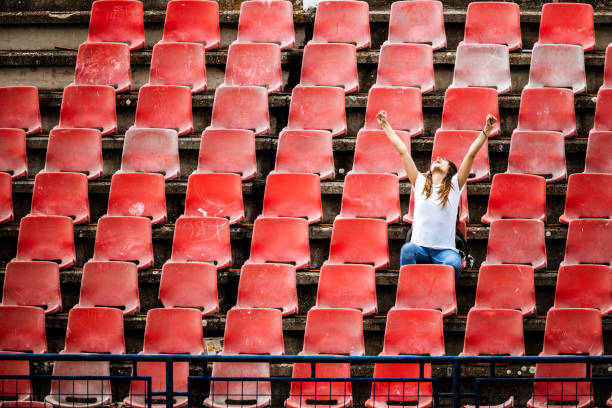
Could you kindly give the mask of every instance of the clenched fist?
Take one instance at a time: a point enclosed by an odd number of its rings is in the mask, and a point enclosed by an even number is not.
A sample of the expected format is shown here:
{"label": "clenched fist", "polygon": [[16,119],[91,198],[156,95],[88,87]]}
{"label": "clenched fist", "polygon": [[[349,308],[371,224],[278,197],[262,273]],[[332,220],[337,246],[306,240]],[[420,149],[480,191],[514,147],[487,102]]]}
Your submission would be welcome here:
{"label": "clenched fist", "polygon": [[387,112],[383,110],[382,110],[377,113],[376,117],[380,125],[383,126],[383,125],[387,124]]}
{"label": "clenched fist", "polygon": [[487,132],[491,130],[495,124],[496,124],[497,120],[495,116],[491,114],[488,114],[486,119],[486,123],[485,127],[487,130]]}

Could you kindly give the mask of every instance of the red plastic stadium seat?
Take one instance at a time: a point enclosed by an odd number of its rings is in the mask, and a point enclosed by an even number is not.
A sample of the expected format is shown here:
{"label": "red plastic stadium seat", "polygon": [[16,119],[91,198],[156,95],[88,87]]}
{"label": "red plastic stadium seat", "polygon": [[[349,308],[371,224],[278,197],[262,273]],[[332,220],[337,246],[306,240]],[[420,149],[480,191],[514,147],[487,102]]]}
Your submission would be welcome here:
{"label": "red plastic stadium seat", "polygon": [[335,87],[325,87],[321,86],[311,87],[296,86],[292,92],[287,129],[290,130],[326,130],[331,131],[332,136],[338,136],[346,133],[347,129],[345,106],[345,95],[342,89]]}
{"label": "red plastic stadium seat", "polygon": [[88,43],[104,42],[109,42],[128,43],[130,50],[141,48],[145,42],[145,37],[143,13],[143,5],[141,1],[127,0],[99,0],[92,4],[91,14],[89,26]]}
{"label": "red plastic stadium seat", "polygon": [[608,89],[602,88],[597,92],[595,115],[593,128],[590,132],[605,131],[612,131],[612,119],[609,117],[612,116],[612,89]]}
{"label": "red plastic stadium seat", "polygon": [[496,117],[497,121],[490,133],[489,136],[494,136],[500,133],[500,120],[498,102],[498,96],[494,89],[487,88],[449,88],[445,93],[442,116],[441,127],[442,130],[466,130],[481,131],[485,126],[487,114],[492,114]]}
{"label": "red plastic stadium seat", "polygon": [[[585,408],[593,405],[593,391],[591,382],[586,381],[582,382],[568,381],[539,381],[533,383],[533,395],[531,399],[527,401],[527,407],[532,408],[545,408],[555,406],[567,405],[577,408]],[[569,364],[562,363],[550,364],[541,364],[536,364],[536,368],[534,378],[577,378],[586,377],[586,364],[579,363]]]}
{"label": "red plastic stadium seat", "polygon": [[[377,382],[372,383],[371,397],[365,402],[366,408],[390,408],[394,406],[408,406],[418,408],[427,408],[432,406],[433,402],[433,390],[431,382]],[[376,363],[374,367],[373,378],[379,379],[384,378],[420,378],[420,369],[419,364],[401,363],[394,363],[390,364],[380,363]],[[424,364],[423,371],[423,379],[431,378],[431,364]]]}
{"label": "red plastic stadium seat", "polygon": [[286,264],[258,264],[253,263],[243,265],[241,269],[238,290],[236,308],[269,308],[280,309],[283,316],[297,313],[298,309],[296,278],[296,272],[294,266]]}
{"label": "red plastic stadium seat", "polygon": [[283,81],[282,82],[281,53],[280,48],[277,44],[261,43],[254,44],[248,43],[244,44],[235,42],[230,45],[227,58],[227,62],[225,72],[225,80],[223,85],[230,86],[259,86],[267,88],[268,92],[276,92],[282,89]]}
{"label": "red plastic stadium seat", "polygon": [[453,88],[478,87],[492,87],[496,89],[499,94],[510,92],[511,88],[511,82],[509,56],[509,51],[507,45],[493,44],[460,44],[457,48],[453,79],[453,83],[449,86]]}
{"label": "red plastic stadium seat", "polygon": [[[242,408],[253,408],[271,406],[271,387],[269,381],[223,381],[217,380],[211,382],[209,396],[203,402],[204,406],[212,408],[219,408],[230,407],[238,405]],[[214,362],[212,369],[212,377],[257,377],[261,378],[270,376],[269,363],[261,362],[252,362],[247,363],[243,362]]]}
{"label": "red plastic stadium seat", "polygon": [[[479,136],[480,132],[476,131],[436,130],[432,154],[432,159],[436,157],[442,157],[451,161],[459,168],[473,141]],[[490,175],[489,165],[488,144],[486,140],[484,145],[477,154],[474,160],[471,171],[467,181],[474,182],[488,179]]]}
{"label": "red plastic stadium seat", "polygon": [[188,180],[187,191],[185,201],[185,216],[190,217],[217,217],[229,219],[230,225],[244,220],[244,210],[242,194],[242,181],[240,176],[236,174],[191,174]]}
{"label": "red plastic stadium seat", "polygon": [[2,305],[0,308],[0,350],[6,352],[21,351],[21,352],[44,353],[47,351],[47,347],[45,327],[45,318],[43,309],[38,307],[24,306],[8,306]]}
{"label": "red plastic stadium seat", "polygon": [[208,173],[212,172],[235,173],[241,174],[243,180],[254,178],[257,174],[256,152],[255,145],[255,137],[253,132],[249,130],[231,129],[221,129],[213,130],[207,129],[202,134],[198,162],[196,173]]}
{"label": "red plastic stadium seat", "polygon": [[363,318],[361,312],[353,309],[314,308],[308,311],[304,336],[304,342],[303,351],[299,354],[308,355],[331,354],[358,356],[365,355],[364,339],[363,332]]}
{"label": "red plastic stadium seat", "polygon": [[413,87],[420,88],[421,92],[425,93],[433,91],[435,87],[435,82],[433,66],[433,51],[431,46],[424,44],[400,44],[386,43],[381,47],[377,73],[376,86],[390,86]]}
{"label": "red plastic stadium seat", "polygon": [[524,316],[535,313],[536,309],[535,295],[534,272],[532,267],[527,265],[489,265],[487,266],[481,266],[479,272],[474,309],[516,309],[521,311]]}
{"label": "red plastic stadium seat", "polygon": [[[603,84],[601,89],[606,88],[612,88],[612,46],[610,43],[606,48],[605,56],[604,71],[604,75]],[[610,404],[607,406],[612,406]]]}
{"label": "red plastic stadium seat", "polygon": [[487,212],[482,218],[482,223],[489,224],[494,220],[508,218],[535,219],[546,222],[546,181],[543,177],[531,175],[515,174],[495,174],[492,181]]}
{"label": "red plastic stadium seat", "polygon": [[568,137],[573,136],[576,132],[576,127],[573,92],[569,89],[553,88],[534,88],[532,89],[524,89],[522,92],[519,110],[518,125],[516,130],[521,131],[551,131],[562,132],[564,137]]}
{"label": "red plastic stadium seat", "polygon": [[6,271],[4,281],[2,305],[29,306],[44,306],[45,314],[61,311],[62,305],[60,290],[59,269],[57,264],[53,262],[9,262],[6,267]]}
{"label": "red plastic stadium seat", "polygon": [[223,218],[209,217],[187,217],[181,216],[176,222],[173,241],[171,262],[202,262],[213,263],[217,269],[221,269],[231,265],[232,261],[230,242],[230,236],[229,221]]}
{"label": "red plastic stadium seat", "polygon": [[41,171],[46,172],[81,172],[86,173],[88,179],[93,179],[102,176],[103,172],[103,166],[101,132],[96,129],[82,129],[55,129],[51,130],[47,148],[45,168]]}
{"label": "red plastic stadium seat", "polygon": [[[145,380],[135,380],[131,382],[130,393],[122,402],[126,405],[137,408],[147,408],[148,406],[146,395],[148,391],[155,392],[166,392],[166,364],[163,362],[139,362],[137,365],[137,372],[138,376],[151,377],[151,386],[147,387]],[[173,392],[187,392],[188,388],[189,362],[175,362],[173,365]],[[187,396],[175,396],[171,402],[173,407],[177,408],[187,405]],[[161,395],[154,398],[155,405],[161,405],[165,406],[165,396]],[[167,309],[173,311],[178,309]],[[199,313],[196,309],[192,311]]]}
{"label": "red plastic stadium seat", "polygon": [[166,180],[178,177],[180,176],[180,167],[178,145],[178,136],[176,131],[168,129],[140,129],[132,128],[126,132],[123,144],[123,150],[121,162],[121,167],[117,173],[133,173],[137,172],[154,173],[163,173]]}
{"label": "red plastic stadium seat", "polygon": [[357,68],[356,46],[350,44],[334,43],[324,44],[310,43],[305,46],[301,70],[301,76],[300,85],[305,86],[338,86],[343,88],[346,93],[358,91],[359,87]]}
{"label": "red plastic stadium seat", "polygon": [[590,264],[601,264],[612,265],[612,240],[610,239],[612,232],[612,220],[578,219],[569,222],[569,226],[565,251],[565,258],[561,265]]}
{"label": "red plastic stadium seat", "polygon": [[265,263],[269,262],[282,263],[289,263],[295,266],[296,270],[310,266],[310,253],[308,224],[307,220],[299,218],[277,217],[258,217],[254,223],[251,244],[250,258],[247,263]]}
{"label": "red plastic stadium seat", "polygon": [[159,43],[154,46],[152,55],[149,81],[147,85],[178,85],[190,87],[192,94],[206,90],[207,84],[205,61],[205,52],[203,44],[191,43]]}
{"label": "red plastic stadium seat", "polygon": [[[465,223],[469,222],[469,212],[468,201],[467,188],[463,188],[461,191],[461,196],[459,204],[459,221],[465,224]],[[414,190],[415,189],[411,188],[410,196],[409,207],[408,213],[403,216],[403,221],[412,225],[414,217],[415,197]],[[460,227],[458,224],[457,226],[458,230]]]}
{"label": "red plastic stadium seat", "polygon": [[486,259],[481,265],[506,264],[524,264],[531,265],[535,270],[545,268],[547,264],[545,241],[544,223],[540,220],[526,219],[501,219],[491,221]]}
{"label": "red plastic stadium seat", "polygon": [[[100,130],[103,136],[117,131],[117,120],[115,102],[115,90],[112,86],[98,85],[68,85],[64,90],[61,107],[59,125],[55,128],[91,128]],[[107,2],[111,3],[117,0],[102,0],[103,4]]]}
{"label": "red plastic stadium seat", "polygon": [[107,85],[112,86],[119,92],[129,90],[131,86],[130,55],[129,47],[125,44],[119,43],[104,43],[84,43],[79,46],[78,50],[75,74],[75,78],[73,84],[80,85]]}
{"label": "red plastic stadium seat", "polygon": [[83,272],[81,282],[79,303],[74,307],[117,307],[122,309],[124,315],[137,313],[140,309],[137,266],[133,263],[129,262],[105,261],[89,261],[83,267]]}
{"label": "red plastic stadium seat", "polygon": [[225,326],[223,354],[259,354],[280,355],[284,355],[284,348],[282,322],[282,317],[280,311],[273,309],[253,309],[247,308],[243,309],[233,308],[227,312],[227,317]]}
{"label": "red plastic stadium seat", "polygon": [[314,174],[284,174],[278,173],[268,175],[265,186],[262,216],[267,217],[287,217],[306,218],[309,223],[321,222],[322,216],[321,191],[319,175]]}
{"label": "red plastic stadium seat", "polygon": [[134,128],[164,128],[177,130],[179,136],[191,133],[193,129],[193,124],[191,98],[191,92],[189,88],[184,86],[156,85],[147,85],[140,88],[137,105]]}
{"label": "red plastic stadium seat", "polygon": [[[291,383],[290,394],[289,398],[285,402],[285,407],[290,408],[315,408],[319,407],[340,408],[351,407],[353,404],[352,389],[351,382],[333,381],[320,381],[312,382],[296,381]],[[314,378],[351,378],[350,364],[346,363],[316,363]],[[293,378],[307,378],[312,377],[311,368],[311,364],[307,363],[295,363],[293,368],[292,375]]]}
{"label": "red plastic stadium seat", "polygon": [[5,408],[53,408],[53,405],[46,402],[32,401],[0,401],[0,407]]}
{"label": "red plastic stadium seat", "polygon": [[187,0],[173,0],[168,2],[164,27],[162,42],[183,42],[204,43],[206,50],[218,47],[220,42],[219,7],[217,1]]}
{"label": "red plastic stadium seat", "polygon": [[376,219],[336,219],[333,224],[332,234],[328,261],[325,262],[330,265],[352,263],[373,265],[377,269],[385,268],[389,266],[389,256],[387,230],[387,225],[384,220]]}
{"label": "red plastic stadium seat", "polygon": [[[542,88],[546,87],[561,88],[571,88],[575,94],[586,92],[587,85],[586,80],[584,57],[583,48],[577,45],[561,44],[538,44],[534,46],[531,58],[529,81],[525,88]],[[551,71],[551,67],[557,68]]]}
{"label": "red plastic stadium seat", "polygon": [[588,139],[585,163],[585,173],[612,173],[612,145],[609,140],[612,140],[612,132],[603,132],[591,131]]}
{"label": "red plastic stadium seat", "polygon": [[87,177],[83,174],[79,173],[42,173],[36,174],[32,198],[31,215],[56,215],[67,216],[73,218],[75,224],[88,222],[90,218]]}
{"label": "red plastic stadium seat", "polygon": [[516,310],[498,309],[473,309],[468,312],[463,351],[459,354],[462,356],[497,355],[524,356],[525,352],[523,330],[523,318],[521,313]]}
{"label": "red plastic stadium seat", "polygon": [[559,220],[563,223],[568,223],[572,220],[583,218],[595,218],[612,219],[612,188],[612,174],[588,174],[580,173],[570,175],[568,182],[565,209]]}
{"label": "red plastic stadium seat", "polygon": [[[464,43],[469,44],[503,44],[507,45],[510,51],[522,48],[519,5],[515,3],[505,2],[473,2],[468,4],[464,36]],[[487,24],[487,21],[492,21],[496,21],[495,25]]]}
{"label": "red plastic stadium seat", "polygon": [[612,313],[612,268],[604,265],[568,265],[560,267],[558,272],[554,306],[556,308],[592,308],[599,309],[602,315],[606,315]]}
{"label": "red plastic stadium seat", "polygon": [[396,303],[393,309],[433,309],[440,310],[444,316],[455,314],[457,310],[457,305],[455,291],[455,276],[452,266],[446,265],[422,265],[416,264],[401,266],[397,289]]}
{"label": "red plastic stadium seat", "polygon": [[507,173],[531,174],[545,177],[547,183],[555,182],[566,178],[567,174],[565,152],[565,144],[563,135],[559,132],[541,131],[514,131],[512,135],[509,152],[508,165]]}
{"label": "red plastic stadium seat", "polygon": [[384,218],[388,224],[398,222],[401,216],[399,193],[399,180],[397,176],[390,174],[367,174],[349,173],[345,178],[340,214],[339,218]]}
{"label": "red plastic stadium seat", "polygon": [[165,308],[176,308],[183,307],[196,308],[201,310],[203,315],[215,313],[219,311],[219,305],[217,291],[217,276],[216,267],[210,263],[190,262],[168,262],[163,265],[159,291],[159,298]]}
{"label": "red plastic stadium seat", "polygon": [[319,175],[321,179],[334,178],[335,173],[332,144],[332,136],[330,132],[322,130],[285,130],[280,133],[278,142],[275,165],[275,172],[284,173],[314,173]]}
{"label": "red plastic stadium seat", "polygon": [[14,86],[12,87],[0,87],[0,128],[12,128],[23,129],[28,135],[40,132],[42,127],[39,106],[39,102],[38,91],[36,87],[28,86]]}
{"label": "red plastic stadium seat", "polygon": [[344,264],[346,265],[325,265],[321,268],[317,292],[317,298],[316,307],[321,308],[343,308],[360,310],[364,316],[377,313],[377,305],[375,275],[375,271],[373,267],[368,265]]}
{"label": "red plastic stadium seat", "polygon": [[[361,129],[357,135],[352,172],[357,173],[389,173],[397,175],[400,180],[407,178],[407,174],[403,165],[401,157],[389,142],[383,130],[369,130]],[[410,154],[410,134],[406,132],[396,131],[395,132],[405,144]]]}
{"label": "red plastic stadium seat", "polygon": [[213,107],[211,124],[208,129],[245,129],[254,131],[256,136],[270,131],[270,125],[268,109],[268,96],[265,88],[256,86],[221,86],[216,89]]}
{"label": "red plastic stadium seat", "polygon": [[74,265],[76,256],[74,243],[73,222],[71,218],[63,216],[36,216],[30,215],[21,219],[20,223],[18,240],[16,261],[26,261],[45,260],[54,261],[59,260],[59,268],[62,269]]}
{"label": "red plastic stadium seat", "polygon": [[444,25],[443,6],[441,1],[420,1],[398,1],[392,3],[390,15],[388,41],[394,43],[424,43],[431,44],[434,50],[446,47],[446,38]]}
{"label": "red plastic stadium seat", "polygon": [[368,3],[364,1],[347,0],[319,1],[316,11],[312,42],[315,43],[350,43],[356,45],[357,49],[367,48],[370,47],[369,7]]}
{"label": "red plastic stadium seat", "polygon": [[11,175],[7,173],[0,173],[0,223],[11,221],[14,217],[12,195],[12,190]]}
{"label": "red plastic stadium seat", "polygon": [[388,114],[390,124],[395,129],[408,132],[411,137],[419,135],[423,133],[423,120],[421,96],[421,91],[416,88],[380,87],[374,87],[369,90],[365,119],[364,129],[381,129],[376,117],[377,113],[381,110],[385,110]]}
{"label": "red plastic stadium seat", "polygon": [[540,356],[546,356],[572,354],[603,355],[604,350],[603,341],[601,315],[598,309],[593,309],[575,308],[567,309],[551,308],[547,314],[543,346]]}
{"label": "red plastic stadium seat", "polygon": [[151,223],[153,224],[166,222],[167,218],[165,192],[165,183],[163,175],[152,173],[121,173],[113,175],[111,181],[107,214],[110,216],[130,216],[147,217],[151,218]]}
{"label": "red plastic stadium seat", "polygon": [[0,128],[0,171],[10,173],[13,178],[18,178],[23,176],[27,176],[28,170],[27,166],[26,145],[26,134],[22,129]]}
{"label": "red plastic stadium seat", "polygon": [[568,3],[549,3],[543,5],[540,23],[539,39],[538,43],[547,44],[577,44],[582,46],[585,51],[593,50],[595,43],[595,38],[593,14],[593,8],[590,4]]}
{"label": "red plastic stadium seat", "polygon": [[238,27],[237,41],[241,43],[274,43],[279,44],[281,49],[289,48],[295,46],[295,38],[293,16],[293,4],[289,1],[273,1],[254,0],[250,1],[242,1],[241,6]]}
{"label": "red plastic stadium seat", "polygon": [[152,242],[151,221],[147,218],[135,216],[103,216],[98,221],[95,243],[93,261],[129,261],[136,262],[139,269],[147,268],[153,264],[153,249]]}

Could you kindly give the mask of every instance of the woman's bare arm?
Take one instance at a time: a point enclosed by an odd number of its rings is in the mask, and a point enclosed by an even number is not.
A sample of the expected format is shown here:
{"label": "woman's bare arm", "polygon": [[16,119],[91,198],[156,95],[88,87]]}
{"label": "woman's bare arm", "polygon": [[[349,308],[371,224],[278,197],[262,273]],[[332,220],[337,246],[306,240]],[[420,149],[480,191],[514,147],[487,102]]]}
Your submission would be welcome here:
{"label": "woman's bare arm", "polygon": [[469,176],[475,156],[484,144],[497,120],[494,115],[489,114],[486,119],[486,123],[484,128],[477,138],[473,142],[464,158],[458,171],[458,183],[460,190],[465,185]]}
{"label": "woman's bare arm", "polygon": [[377,113],[377,119],[383,130],[391,143],[401,156],[403,165],[410,181],[413,186],[416,182],[418,171],[406,145],[397,135],[393,130],[387,120],[387,114],[384,110]]}

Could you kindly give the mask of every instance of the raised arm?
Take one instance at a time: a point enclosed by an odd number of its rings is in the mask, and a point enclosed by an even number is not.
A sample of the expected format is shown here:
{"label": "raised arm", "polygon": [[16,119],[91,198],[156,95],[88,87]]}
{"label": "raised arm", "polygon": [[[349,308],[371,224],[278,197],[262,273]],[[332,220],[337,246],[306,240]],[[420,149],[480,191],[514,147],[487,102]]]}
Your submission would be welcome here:
{"label": "raised arm", "polygon": [[377,119],[383,130],[391,143],[401,156],[403,165],[410,181],[413,186],[416,182],[418,171],[406,145],[397,135],[393,130],[387,120],[387,113],[381,110],[377,115]]}
{"label": "raised arm", "polygon": [[462,162],[457,174],[458,178],[458,183],[460,190],[465,185],[469,176],[475,156],[481,148],[489,136],[491,130],[497,121],[494,115],[489,114],[486,119],[486,123],[484,128],[476,139],[474,140]]}

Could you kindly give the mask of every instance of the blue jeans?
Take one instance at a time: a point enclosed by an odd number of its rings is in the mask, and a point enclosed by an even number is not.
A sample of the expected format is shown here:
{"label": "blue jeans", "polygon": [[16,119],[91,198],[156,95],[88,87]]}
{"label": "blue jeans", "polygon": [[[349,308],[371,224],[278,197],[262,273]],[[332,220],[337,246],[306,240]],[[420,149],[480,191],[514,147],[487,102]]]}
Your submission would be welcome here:
{"label": "blue jeans", "polygon": [[455,271],[455,278],[458,279],[461,271],[462,259],[458,252],[450,249],[435,249],[433,248],[420,246],[413,243],[405,243],[401,250],[400,262],[401,266],[409,264],[436,264],[449,265],[453,267]]}

